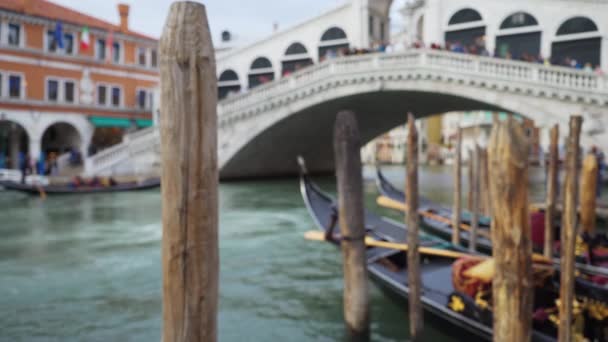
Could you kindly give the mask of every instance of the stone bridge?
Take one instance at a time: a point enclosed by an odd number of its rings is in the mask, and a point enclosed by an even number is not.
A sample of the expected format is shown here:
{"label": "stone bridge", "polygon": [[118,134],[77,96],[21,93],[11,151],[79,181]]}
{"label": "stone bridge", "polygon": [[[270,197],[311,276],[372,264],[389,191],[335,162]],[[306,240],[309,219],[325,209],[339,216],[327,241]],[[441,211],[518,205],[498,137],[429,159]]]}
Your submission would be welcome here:
{"label": "stone bridge", "polygon": [[[311,172],[328,172],[333,170],[333,154],[332,139],[334,122],[337,112],[347,109],[355,111],[359,122],[363,143],[405,122],[407,112],[411,111],[419,118],[453,111],[494,110],[520,114],[533,120],[541,127],[548,127],[556,123],[560,124],[562,137],[566,135],[569,116],[575,114],[584,115],[583,145],[596,144],[608,150],[608,78],[593,73],[566,68],[431,50],[414,50],[403,53],[366,55],[333,59],[300,71],[289,76],[224,100],[218,104],[219,128],[219,163],[223,179],[293,175],[297,172],[296,155],[302,155],[306,158]],[[152,158],[143,158],[145,150],[154,155],[158,153],[158,132],[152,128],[87,161],[87,174],[101,174],[114,173],[118,170],[141,170],[142,166],[125,166],[124,163],[137,163],[134,159],[144,159],[146,165],[156,164]]]}
{"label": "stone bridge", "polygon": [[454,111],[485,110],[497,110],[519,114],[534,120],[540,128],[560,123],[562,136],[566,135],[569,116],[575,114],[584,115],[583,145],[596,144],[608,149],[608,78],[593,73],[567,68],[431,50],[415,50],[404,53],[376,54],[338,58],[313,66],[289,76],[222,101],[218,104],[219,126],[219,160],[222,177],[226,179],[290,175],[297,172],[296,155],[304,155],[312,172],[327,172],[333,170],[333,153],[332,140],[333,124],[338,111],[348,109],[356,111],[364,143],[404,122],[408,111],[413,112],[417,118]]}

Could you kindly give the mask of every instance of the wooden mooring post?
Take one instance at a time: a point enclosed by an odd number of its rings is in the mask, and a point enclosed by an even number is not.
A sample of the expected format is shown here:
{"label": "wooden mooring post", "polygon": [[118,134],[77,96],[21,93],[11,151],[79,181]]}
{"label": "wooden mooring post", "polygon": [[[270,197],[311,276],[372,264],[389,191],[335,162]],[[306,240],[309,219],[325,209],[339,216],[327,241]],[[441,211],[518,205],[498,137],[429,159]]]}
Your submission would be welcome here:
{"label": "wooden mooring post", "polygon": [[460,227],[462,211],[462,130],[460,127],[457,132],[456,143],[454,154],[454,172],[453,170],[454,178],[454,202],[453,206],[452,229],[452,243],[458,247],[460,244]]}
{"label": "wooden mooring post", "polygon": [[530,341],[531,333],[533,302],[532,258],[532,246],[529,238],[530,232],[528,194],[528,159],[529,143],[521,126],[511,118],[495,125],[492,132],[488,149],[488,154],[490,165],[490,186],[492,198],[493,226],[492,235],[496,272],[493,282],[494,342],[515,342]]}
{"label": "wooden mooring post", "polygon": [[578,116],[573,116],[570,120],[566,162],[566,177],[563,196],[564,200],[562,217],[561,238],[561,264],[560,297],[559,317],[560,319],[558,340],[561,342],[568,342],[573,341],[573,331],[572,326],[575,272],[574,274],[575,253],[575,249],[577,233],[577,212],[579,191],[578,187],[579,177],[578,165],[580,153],[580,135],[582,124],[582,117]]}
{"label": "wooden mooring post", "polygon": [[595,233],[597,216],[596,207],[597,209],[597,193],[598,171],[599,166],[598,164],[597,157],[593,154],[588,154],[583,163],[581,178],[581,190],[580,194],[581,198],[580,202],[580,214],[582,231],[592,235]]}
{"label": "wooden mooring post", "polygon": [[480,148],[480,185],[480,200],[483,204],[482,208],[483,208],[482,212],[485,216],[490,217],[492,216],[491,205],[491,195],[489,185],[489,172],[488,163],[487,148]]}
{"label": "wooden mooring post", "polygon": [[468,165],[469,163],[468,172],[468,187],[467,208],[470,214],[471,211],[472,213],[473,207],[473,194],[474,172],[474,154],[473,150],[469,149],[468,150]]}
{"label": "wooden mooring post", "polygon": [[480,194],[480,174],[481,168],[480,161],[481,157],[480,154],[481,152],[479,146],[476,144],[474,148],[473,159],[471,163],[471,167],[473,171],[472,184],[471,183],[472,206],[470,214],[471,216],[471,225],[469,245],[469,249],[471,252],[475,252],[477,247],[477,241],[479,224]]}
{"label": "wooden mooring post", "polygon": [[167,342],[206,341],[216,341],[219,261],[218,252],[218,179],[217,156],[217,92],[215,58],[205,8],[202,4],[191,2],[177,2],[172,5],[160,41],[161,112],[162,200],[162,217],[163,227],[162,250],[163,292],[163,318],[162,341]]}
{"label": "wooden mooring post", "polygon": [[418,189],[418,133],[415,126],[415,117],[410,112],[408,115],[408,135],[407,146],[408,152],[406,186],[406,197],[409,202],[406,221],[408,230],[407,237],[407,242],[409,246],[407,257],[409,300],[410,335],[412,341],[420,341],[423,328],[423,315],[421,299],[421,282],[419,244]]}
{"label": "wooden mooring post", "polygon": [[546,201],[544,243],[543,253],[545,257],[552,258],[553,256],[554,230],[553,230],[555,217],[557,196],[558,182],[557,172],[559,156],[559,151],[558,147],[559,139],[559,125],[556,124],[555,126],[551,128],[550,135],[549,160],[547,174],[547,192]]}
{"label": "wooden mooring post", "polygon": [[334,142],[339,208],[339,223],[342,239],[341,247],[343,255],[344,289],[344,312],[347,334],[349,339],[357,341],[369,341],[370,331],[369,293],[368,284],[365,238],[365,228],[362,180],[362,167],[360,153],[361,144],[359,131],[355,115],[349,111],[343,111],[338,114],[335,125]]}

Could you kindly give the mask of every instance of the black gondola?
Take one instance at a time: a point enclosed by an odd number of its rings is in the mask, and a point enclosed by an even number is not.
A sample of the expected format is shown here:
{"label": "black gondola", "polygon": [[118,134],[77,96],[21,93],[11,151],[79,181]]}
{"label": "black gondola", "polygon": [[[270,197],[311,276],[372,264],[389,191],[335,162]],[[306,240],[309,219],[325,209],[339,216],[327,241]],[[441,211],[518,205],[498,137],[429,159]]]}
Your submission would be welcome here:
{"label": "black gondola", "polygon": [[160,178],[153,178],[138,182],[127,182],[105,187],[103,186],[81,186],[75,187],[68,185],[53,185],[43,186],[17,183],[12,181],[2,181],[0,184],[2,186],[7,190],[22,192],[32,195],[39,195],[42,193],[49,195],[89,194],[118,192],[137,191],[146,190],[156,188],[160,186]]}
{"label": "black gondola", "polygon": [[[422,282],[422,302],[424,309],[437,317],[465,330],[481,338],[488,340],[492,340],[491,313],[485,312],[479,317],[480,310],[475,309],[471,302],[467,302],[467,308],[461,312],[457,312],[448,306],[455,296],[461,296],[455,290],[452,284],[452,269],[453,259],[431,256],[424,256],[420,266]],[[406,257],[404,252],[373,247],[369,247],[367,251],[367,263],[370,276],[406,300],[408,296]],[[301,192],[309,212],[320,230],[325,231],[325,226],[330,220],[334,200],[312,183],[306,175],[302,175],[300,182]],[[365,213],[365,224],[369,235],[379,240],[404,243],[406,239],[406,230],[400,225],[388,219],[380,217],[371,213]],[[462,251],[450,244],[435,238],[427,236],[421,236],[421,245],[449,250]],[[533,341],[555,341],[555,337],[537,330],[533,330]],[[401,267],[397,270],[385,264],[387,260]]]}
{"label": "black gondola", "polygon": [[[405,203],[405,194],[390,183],[385,177],[379,169],[377,169],[377,178],[376,185],[381,195],[400,203]],[[450,241],[452,234],[452,224],[422,216],[421,220],[427,230],[445,240]],[[425,198],[421,197],[419,200],[420,204],[419,209],[422,212],[428,212],[442,217],[451,219],[453,211],[435,203]],[[590,273],[603,276],[608,277],[608,268],[576,262],[577,269]],[[478,236],[477,241],[477,247],[479,251],[487,254],[491,254],[492,246],[490,240],[482,236]],[[488,218],[482,217],[479,222],[479,230],[489,233],[490,221]],[[469,244],[470,234],[466,231],[461,231],[461,241],[466,244]],[[470,215],[463,215],[462,223],[466,224],[470,224]],[[559,259],[554,259],[554,263],[559,266]]]}

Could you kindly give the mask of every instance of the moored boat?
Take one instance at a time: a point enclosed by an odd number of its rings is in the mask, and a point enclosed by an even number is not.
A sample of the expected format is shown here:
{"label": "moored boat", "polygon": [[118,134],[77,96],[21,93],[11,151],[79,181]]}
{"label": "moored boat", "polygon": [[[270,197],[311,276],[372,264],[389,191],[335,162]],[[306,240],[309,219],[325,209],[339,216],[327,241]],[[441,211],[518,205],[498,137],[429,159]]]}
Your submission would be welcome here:
{"label": "moored boat", "polygon": [[[436,317],[486,340],[492,340],[492,311],[486,306],[482,308],[478,303],[484,302],[479,298],[474,298],[457,290],[454,284],[453,272],[454,258],[424,255],[420,267],[422,286],[422,303],[425,310]],[[367,250],[367,265],[370,276],[375,280],[402,298],[407,299],[408,295],[406,254],[402,251],[370,246]],[[300,181],[301,192],[307,208],[319,230],[325,232],[329,223],[336,210],[335,200],[318,188],[307,176],[303,175]],[[365,224],[368,236],[376,240],[400,243],[406,243],[406,231],[403,226],[389,219],[382,218],[372,213],[365,212]],[[536,295],[535,312],[549,313],[554,308],[546,308],[553,304],[558,295],[554,281],[555,275],[552,279],[546,279],[546,283],[537,288]],[[556,341],[557,328],[547,316],[535,314],[533,341]],[[421,237],[421,246],[458,252],[463,250],[444,241],[426,235]],[[339,236],[336,236],[332,244],[339,245]],[[577,294],[581,285],[577,279]],[[604,296],[603,291],[599,296]]]}
{"label": "moored boat", "polygon": [[146,190],[156,188],[160,186],[160,178],[151,178],[140,182],[123,182],[112,185],[106,186],[101,185],[95,186],[79,185],[81,186],[65,185],[45,185],[23,184],[12,181],[6,181],[0,182],[0,186],[2,186],[7,190],[22,192],[32,195],[41,195],[39,194],[51,195],[89,194],[134,191]]}
{"label": "moored boat", "polygon": [[[421,214],[421,220],[428,231],[450,242],[453,231],[452,228],[452,210],[421,197],[419,201],[420,202],[419,211]],[[376,185],[380,193],[385,199],[384,204],[388,204],[392,208],[405,205],[406,201],[404,192],[398,189],[392,184],[386,178],[378,168]],[[490,238],[490,219],[486,217],[481,217],[479,221],[479,226],[477,242],[477,247],[479,251],[491,255],[492,245]],[[576,265],[577,269],[593,274],[608,277],[608,267],[604,267],[604,257],[596,258],[594,264],[584,263],[584,257],[578,257]],[[461,229],[461,241],[467,246],[470,240],[470,235],[469,231]],[[471,223],[470,219],[471,215],[463,212],[461,226],[466,228]],[[582,241],[580,249],[587,249],[586,244]],[[554,259],[555,265],[559,266],[559,258]],[[601,243],[603,240],[600,236],[597,242]],[[599,249],[606,249],[605,245]]]}

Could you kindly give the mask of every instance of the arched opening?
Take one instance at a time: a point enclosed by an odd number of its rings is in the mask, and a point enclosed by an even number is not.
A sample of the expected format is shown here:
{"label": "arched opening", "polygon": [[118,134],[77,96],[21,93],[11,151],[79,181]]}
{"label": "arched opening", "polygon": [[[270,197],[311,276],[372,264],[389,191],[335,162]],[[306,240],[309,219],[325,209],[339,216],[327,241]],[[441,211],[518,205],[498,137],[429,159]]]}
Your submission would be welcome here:
{"label": "arched opening", "polygon": [[[496,38],[496,55],[503,58],[509,58],[532,61],[537,59],[540,55],[541,41],[542,32],[535,17],[525,12],[516,12],[505,19],[501,24],[499,33]],[[512,29],[517,29],[517,33],[508,33]]]}
{"label": "arched opening", "polygon": [[239,93],[241,89],[241,85],[237,74],[234,70],[229,69],[222,72],[218,80],[218,95],[219,99],[223,99],[227,97],[231,93]]}
{"label": "arched opening", "polygon": [[25,129],[20,125],[14,122],[5,120],[0,120],[0,169],[19,169],[20,160],[23,159],[29,150],[29,138]]}
{"label": "arched opening", "polygon": [[41,143],[41,151],[47,154],[54,153],[60,155],[75,150],[82,151],[82,139],[79,133],[75,127],[68,123],[60,122],[61,123],[56,123],[48,127],[44,132]]}
{"label": "arched opening", "polygon": [[600,34],[597,26],[591,19],[584,17],[575,17],[565,21],[557,30],[557,36],[552,45],[552,62],[555,64],[573,66],[578,68],[582,68],[586,66],[593,67],[598,67],[601,63],[601,42],[602,38]]}
{"label": "arched opening", "polygon": [[249,90],[262,84],[267,83],[273,81],[275,76],[272,64],[268,58],[263,57],[259,57],[254,60],[250,68],[250,71],[248,77]]}
{"label": "arched opening", "polygon": [[486,27],[479,12],[473,9],[467,8],[458,11],[451,17],[448,24],[448,28],[445,34],[445,44],[448,49],[457,52],[465,52],[473,54],[486,54],[485,41]]}
{"label": "arched opening", "polygon": [[332,27],[323,33],[319,46],[319,60],[322,61],[327,58],[331,58],[337,56],[341,50],[345,49],[349,49],[350,45],[345,31],[338,27]]}
{"label": "arched opening", "polygon": [[308,54],[308,51],[304,45],[300,43],[296,42],[291,44],[287,49],[284,57],[282,63],[282,76],[285,76],[313,64],[313,61]]}

